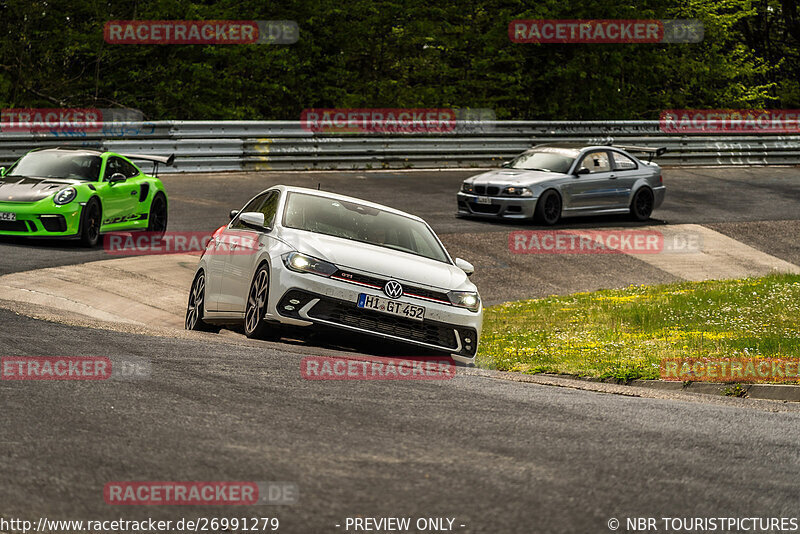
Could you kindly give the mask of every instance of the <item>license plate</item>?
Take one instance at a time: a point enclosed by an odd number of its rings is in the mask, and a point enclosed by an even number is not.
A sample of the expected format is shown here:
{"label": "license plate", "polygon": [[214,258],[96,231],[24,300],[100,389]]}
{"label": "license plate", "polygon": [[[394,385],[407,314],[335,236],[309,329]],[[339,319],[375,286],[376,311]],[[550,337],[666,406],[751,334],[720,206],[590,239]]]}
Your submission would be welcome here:
{"label": "license plate", "polygon": [[384,298],[365,294],[359,294],[357,306],[360,308],[372,310],[392,315],[419,321],[423,321],[425,311],[424,307]]}
{"label": "license plate", "polygon": [[476,202],[478,204],[488,204],[488,205],[492,204],[492,199],[489,197],[477,197]]}
{"label": "license plate", "polygon": [[0,220],[5,221],[16,221],[16,213],[2,212],[0,212]]}

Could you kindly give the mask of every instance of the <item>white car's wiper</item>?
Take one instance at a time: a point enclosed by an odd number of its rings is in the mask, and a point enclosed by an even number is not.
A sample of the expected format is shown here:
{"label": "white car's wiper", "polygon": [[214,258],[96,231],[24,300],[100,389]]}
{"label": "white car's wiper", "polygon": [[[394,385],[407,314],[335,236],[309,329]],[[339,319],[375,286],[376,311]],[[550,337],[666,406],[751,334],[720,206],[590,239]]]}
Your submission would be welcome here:
{"label": "white car's wiper", "polygon": [[548,172],[553,172],[553,171],[549,169],[537,168],[523,168],[523,170],[539,171]]}

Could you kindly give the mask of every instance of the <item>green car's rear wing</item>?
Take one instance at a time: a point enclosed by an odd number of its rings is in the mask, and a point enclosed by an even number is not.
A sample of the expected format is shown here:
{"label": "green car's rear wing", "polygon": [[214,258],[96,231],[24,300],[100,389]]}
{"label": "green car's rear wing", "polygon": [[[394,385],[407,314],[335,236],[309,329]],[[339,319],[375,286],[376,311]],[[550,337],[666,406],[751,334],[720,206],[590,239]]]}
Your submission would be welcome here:
{"label": "green car's rear wing", "polygon": [[174,153],[168,156],[159,156],[136,154],[119,154],[125,157],[132,160],[139,160],[150,161],[154,163],[154,176],[158,176],[158,164],[161,163],[171,167],[174,163],[175,155]]}
{"label": "green car's rear wing", "polygon": [[131,154],[119,154],[129,159],[150,161],[167,165],[172,166],[174,162],[175,154],[172,154],[168,156],[155,156],[151,155]]}

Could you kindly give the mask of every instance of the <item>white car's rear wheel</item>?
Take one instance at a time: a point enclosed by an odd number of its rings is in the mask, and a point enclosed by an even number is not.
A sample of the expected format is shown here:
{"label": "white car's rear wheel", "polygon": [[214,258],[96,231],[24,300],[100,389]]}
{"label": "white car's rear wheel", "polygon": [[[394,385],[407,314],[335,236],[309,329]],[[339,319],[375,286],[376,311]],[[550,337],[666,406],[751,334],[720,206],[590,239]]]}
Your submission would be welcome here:
{"label": "white car's rear wheel", "polygon": [[189,330],[219,332],[220,328],[209,324],[203,320],[204,314],[205,290],[206,286],[205,281],[205,274],[201,271],[196,276],[193,282],[190,292],[185,321],[185,329]]}

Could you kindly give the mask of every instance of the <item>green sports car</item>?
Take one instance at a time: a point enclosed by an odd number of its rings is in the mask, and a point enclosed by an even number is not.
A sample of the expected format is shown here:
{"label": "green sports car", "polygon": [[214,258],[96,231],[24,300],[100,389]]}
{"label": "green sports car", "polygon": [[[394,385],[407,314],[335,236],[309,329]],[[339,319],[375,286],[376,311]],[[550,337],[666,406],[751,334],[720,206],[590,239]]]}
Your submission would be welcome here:
{"label": "green sports car", "polygon": [[168,219],[168,200],[163,184],[158,178],[144,174],[131,160],[143,160],[153,162],[156,169],[159,162],[171,166],[175,157],[148,156],[99,151],[80,148],[49,148],[31,150],[7,169],[0,167],[0,235],[11,236],[80,239],[86,246],[95,246],[104,232],[140,230],[164,234]]}

